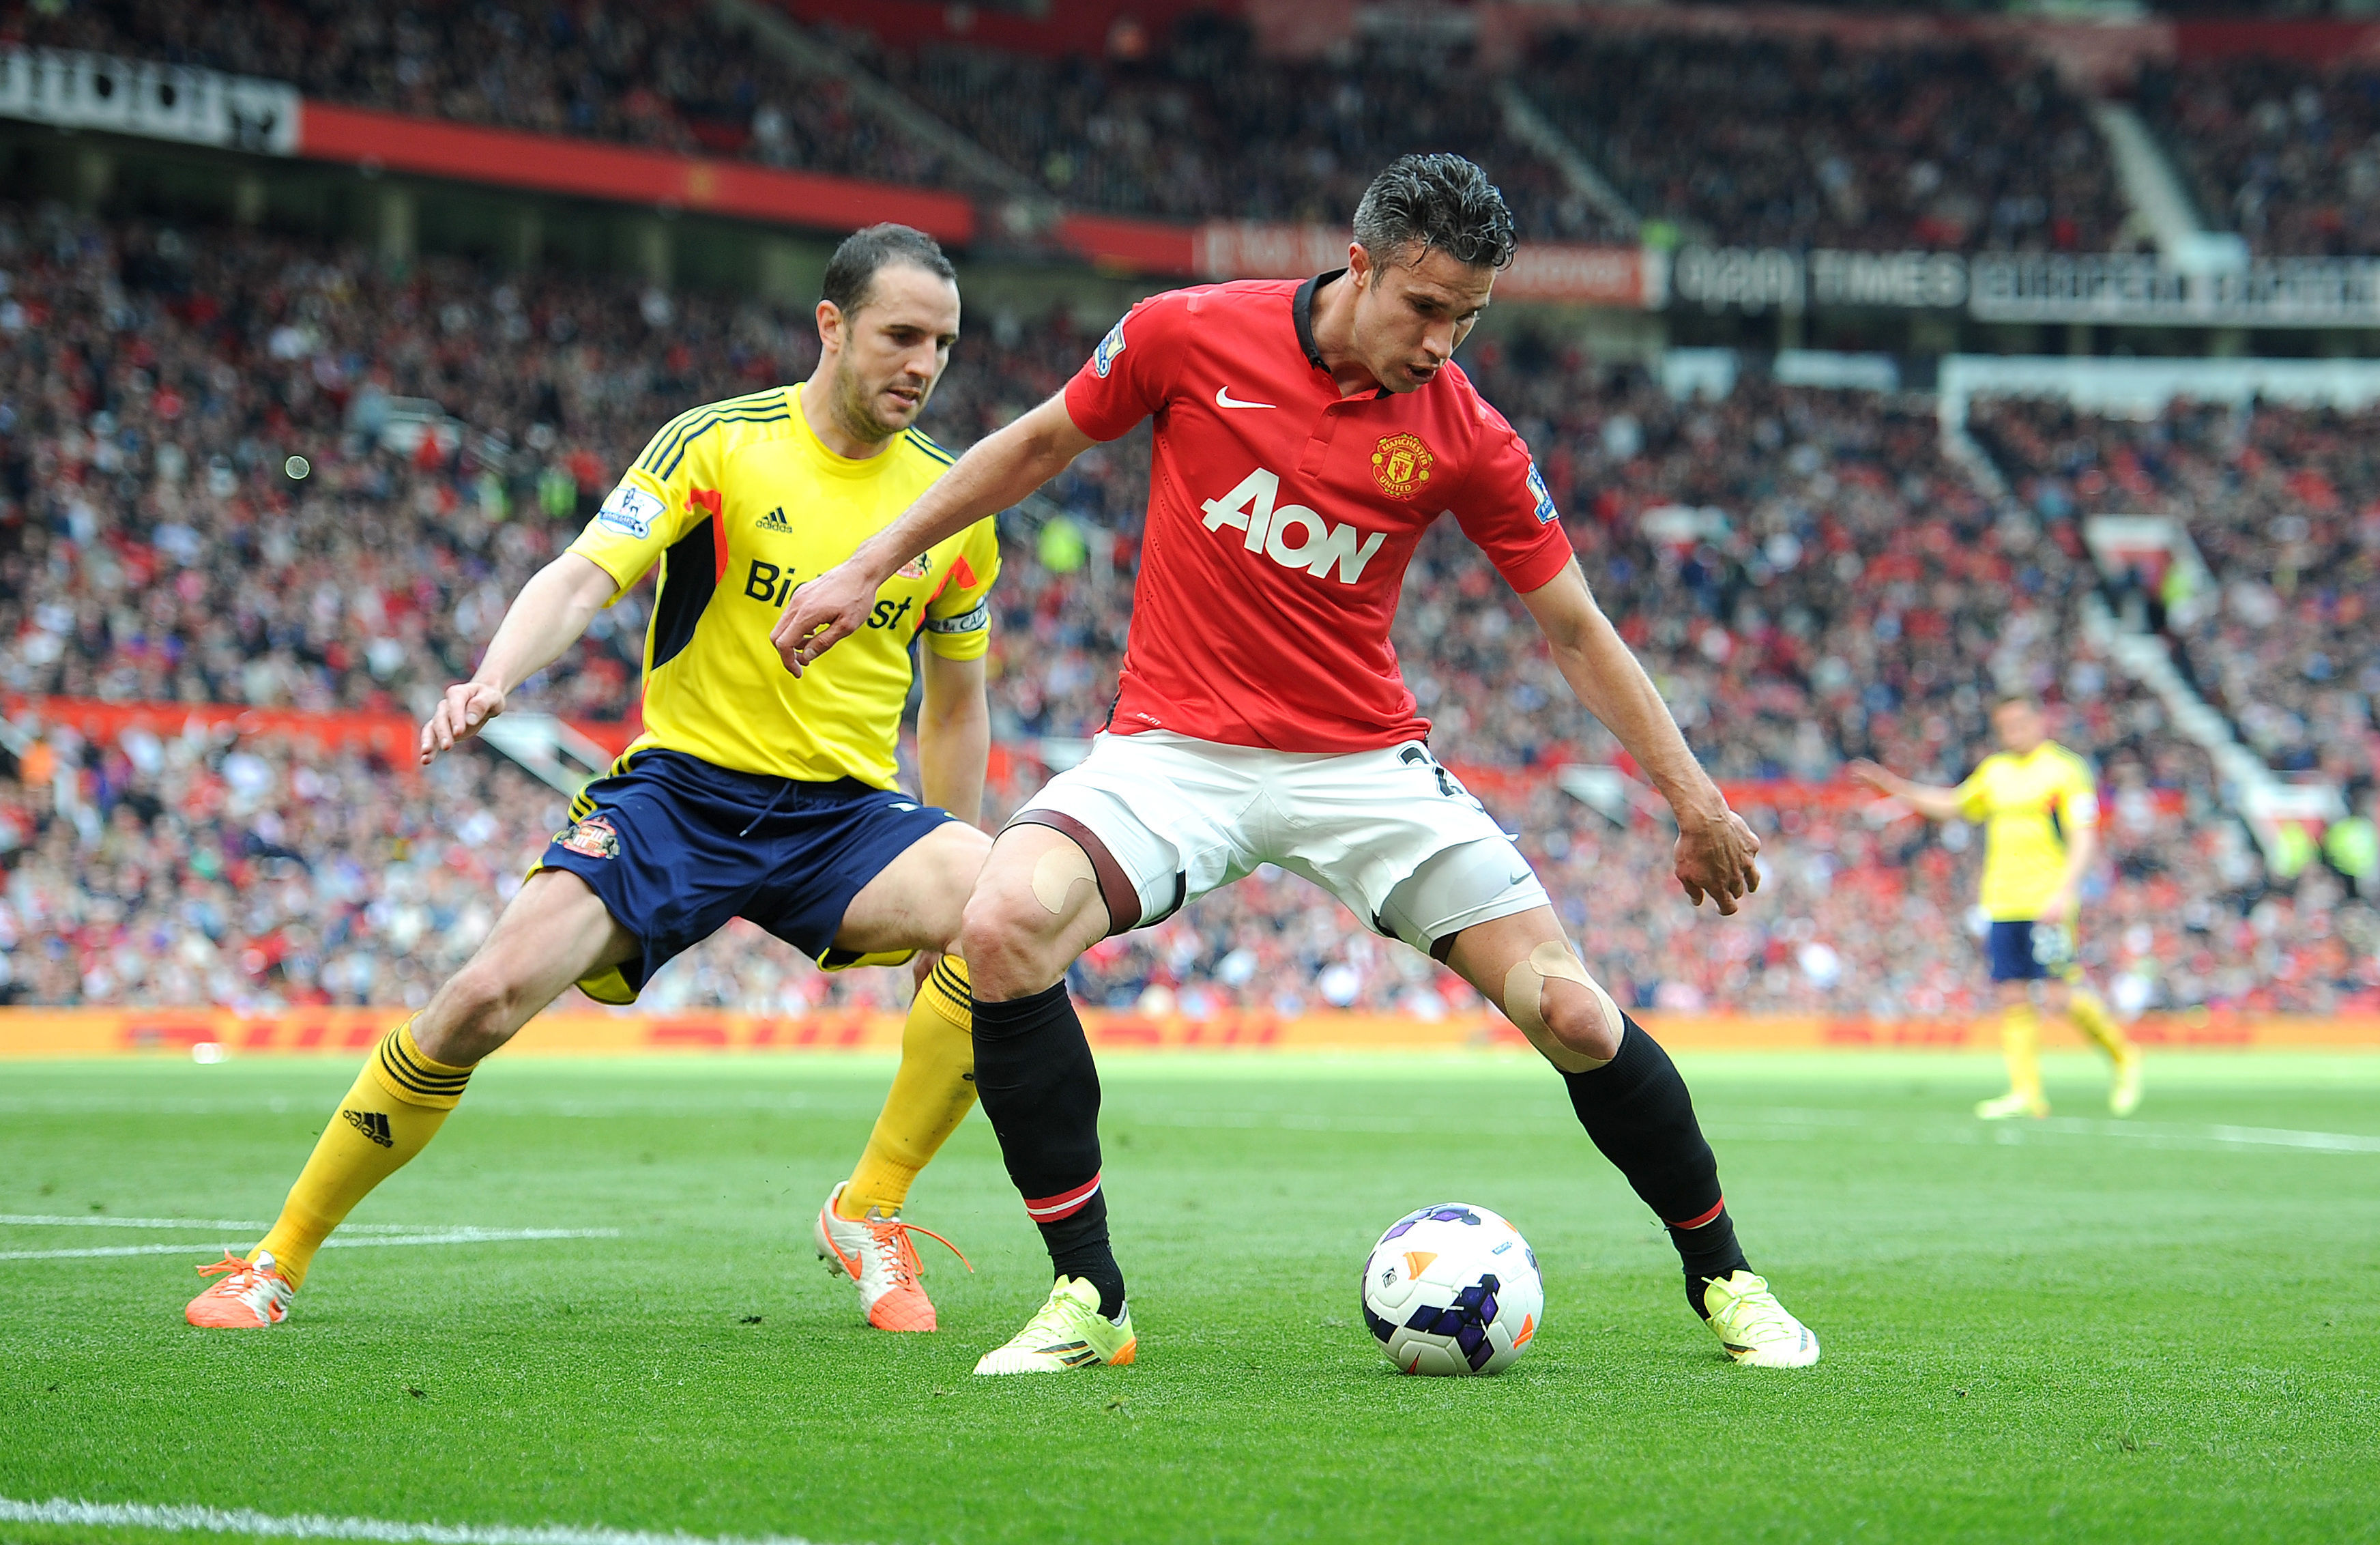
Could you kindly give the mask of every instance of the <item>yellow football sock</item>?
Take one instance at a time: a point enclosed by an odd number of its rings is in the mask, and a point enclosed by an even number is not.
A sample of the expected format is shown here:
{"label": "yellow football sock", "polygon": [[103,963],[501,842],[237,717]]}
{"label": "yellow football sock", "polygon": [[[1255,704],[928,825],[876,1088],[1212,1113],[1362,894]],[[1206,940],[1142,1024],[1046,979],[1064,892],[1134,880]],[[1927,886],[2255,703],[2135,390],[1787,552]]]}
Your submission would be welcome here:
{"label": "yellow football sock", "polygon": [[2104,1002],[2092,992],[2078,989],[2070,994],[2067,1016],[2115,1061],[2120,1063],[2133,1054],[2133,1048]]}
{"label": "yellow football sock", "polygon": [[915,1178],[963,1121],[975,1101],[971,991],[964,961],[944,955],[917,991],[905,1026],[900,1066],[862,1157],[836,1205],[839,1215],[855,1222],[873,1207],[890,1215],[899,1210]]}
{"label": "yellow football sock", "polygon": [[2002,1018],[2003,1052],[2010,1077],[2010,1090],[2037,1104],[2044,1099],[2038,1052],[2040,1021],[2037,1010],[2029,1003],[2009,1007]]}
{"label": "yellow football sock", "polygon": [[324,1130],[271,1230],[248,1257],[251,1260],[268,1250],[293,1286],[301,1286],[312,1257],[326,1237],[373,1188],[422,1150],[460,1100],[472,1069],[436,1063],[421,1053],[410,1032],[410,1018],[382,1040]]}

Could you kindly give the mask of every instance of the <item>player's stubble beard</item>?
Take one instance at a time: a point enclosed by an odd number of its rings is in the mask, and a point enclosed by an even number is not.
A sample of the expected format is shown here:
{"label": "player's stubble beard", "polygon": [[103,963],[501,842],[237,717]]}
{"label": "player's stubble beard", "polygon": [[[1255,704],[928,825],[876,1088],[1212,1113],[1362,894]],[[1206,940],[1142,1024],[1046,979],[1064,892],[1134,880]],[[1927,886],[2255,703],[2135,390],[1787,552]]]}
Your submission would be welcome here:
{"label": "player's stubble beard", "polygon": [[[833,413],[847,433],[869,445],[881,445],[902,432],[908,425],[885,422],[873,407],[877,395],[896,382],[888,382],[872,391],[861,380],[857,365],[846,356],[838,361],[832,378]],[[929,382],[922,388],[917,410],[920,413],[933,385]]]}

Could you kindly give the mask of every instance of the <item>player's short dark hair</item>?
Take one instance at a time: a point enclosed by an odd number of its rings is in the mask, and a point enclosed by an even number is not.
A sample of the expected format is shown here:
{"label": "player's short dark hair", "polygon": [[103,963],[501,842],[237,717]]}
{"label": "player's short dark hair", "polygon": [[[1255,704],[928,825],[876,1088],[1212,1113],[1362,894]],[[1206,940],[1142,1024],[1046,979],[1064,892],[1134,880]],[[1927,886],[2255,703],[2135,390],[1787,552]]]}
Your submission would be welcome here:
{"label": "player's short dark hair", "polygon": [[880,223],[857,230],[840,243],[826,267],[821,297],[847,317],[867,305],[877,273],[893,263],[910,263],[945,280],[955,281],[955,269],[932,237],[905,225]]}
{"label": "player's short dark hair", "polygon": [[1518,241],[1513,218],[1501,194],[1477,165],[1458,154],[1432,153],[1400,156],[1372,179],[1353,218],[1354,238],[1379,266],[1436,249],[1466,265],[1502,269],[1511,262]]}
{"label": "player's short dark hair", "polygon": [[2010,706],[2022,706],[2036,712],[2042,711],[2043,704],[2039,697],[2030,691],[2019,690],[2005,690],[1996,695],[1993,707],[1994,713]]}

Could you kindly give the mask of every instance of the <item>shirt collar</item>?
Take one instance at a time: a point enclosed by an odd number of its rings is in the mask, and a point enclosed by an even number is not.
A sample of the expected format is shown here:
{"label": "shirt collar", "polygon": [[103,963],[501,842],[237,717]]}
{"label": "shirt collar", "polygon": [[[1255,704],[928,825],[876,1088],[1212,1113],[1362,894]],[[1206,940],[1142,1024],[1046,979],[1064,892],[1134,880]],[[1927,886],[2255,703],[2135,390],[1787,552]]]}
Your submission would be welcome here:
{"label": "shirt collar", "polygon": [[[1293,303],[1293,317],[1299,344],[1311,367],[1327,374],[1332,373],[1320,352],[1312,328],[1312,310],[1315,297],[1319,288],[1345,275],[1349,271],[1343,268],[1317,275],[1304,282],[1294,293]],[[1350,401],[1385,397],[1390,395],[1385,385],[1377,385],[1371,392],[1344,399]]]}
{"label": "shirt collar", "polygon": [[1304,282],[1295,292],[1293,303],[1293,316],[1297,338],[1305,356],[1315,369],[1327,371],[1328,367],[1318,348],[1312,327],[1312,312],[1315,297],[1319,288],[1345,274],[1347,271],[1343,268],[1317,275]]}

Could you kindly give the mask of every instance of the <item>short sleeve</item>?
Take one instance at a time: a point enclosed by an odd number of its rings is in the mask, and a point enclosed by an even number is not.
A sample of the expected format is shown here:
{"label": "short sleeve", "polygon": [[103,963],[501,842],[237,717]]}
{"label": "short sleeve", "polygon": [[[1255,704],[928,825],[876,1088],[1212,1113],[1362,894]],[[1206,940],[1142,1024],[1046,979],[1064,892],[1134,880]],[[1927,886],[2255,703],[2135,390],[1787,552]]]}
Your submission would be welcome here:
{"label": "short sleeve", "polygon": [[990,614],[988,594],[999,572],[1000,558],[994,521],[985,518],[963,532],[948,582],[928,605],[921,631],[928,647],[938,656],[957,662],[982,658],[989,647]]}
{"label": "short sleeve", "polygon": [[1187,322],[1187,301],[1178,290],[1140,300],[1111,328],[1065,389],[1065,407],[1076,427],[1101,443],[1119,438],[1163,406],[1171,387],[1177,347]]}
{"label": "short sleeve", "polygon": [[710,476],[710,437],[699,432],[712,414],[707,408],[681,416],[655,435],[569,549],[593,562],[613,578],[615,590],[607,605],[616,603],[687,530],[718,514],[721,500],[715,477]]}
{"label": "short sleeve", "polygon": [[1971,822],[1983,821],[1989,813],[1989,777],[1991,763],[1988,759],[1952,791],[1961,816]]}
{"label": "short sleeve", "polygon": [[1475,398],[1479,432],[1473,463],[1460,486],[1453,511],[1466,536],[1479,547],[1514,590],[1526,595],[1554,579],[1572,559],[1572,549],[1548,489],[1520,436],[1493,407]]}
{"label": "short sleeve", "polygon": [[2099,822],[2099,806],[2095,791],[2095,782],[2086,764],[2077,758],[2072,760],[2070,772],[2061,787],[2058,808],[2059,819],[2064,825],[2077,830],[2095,829]]}

